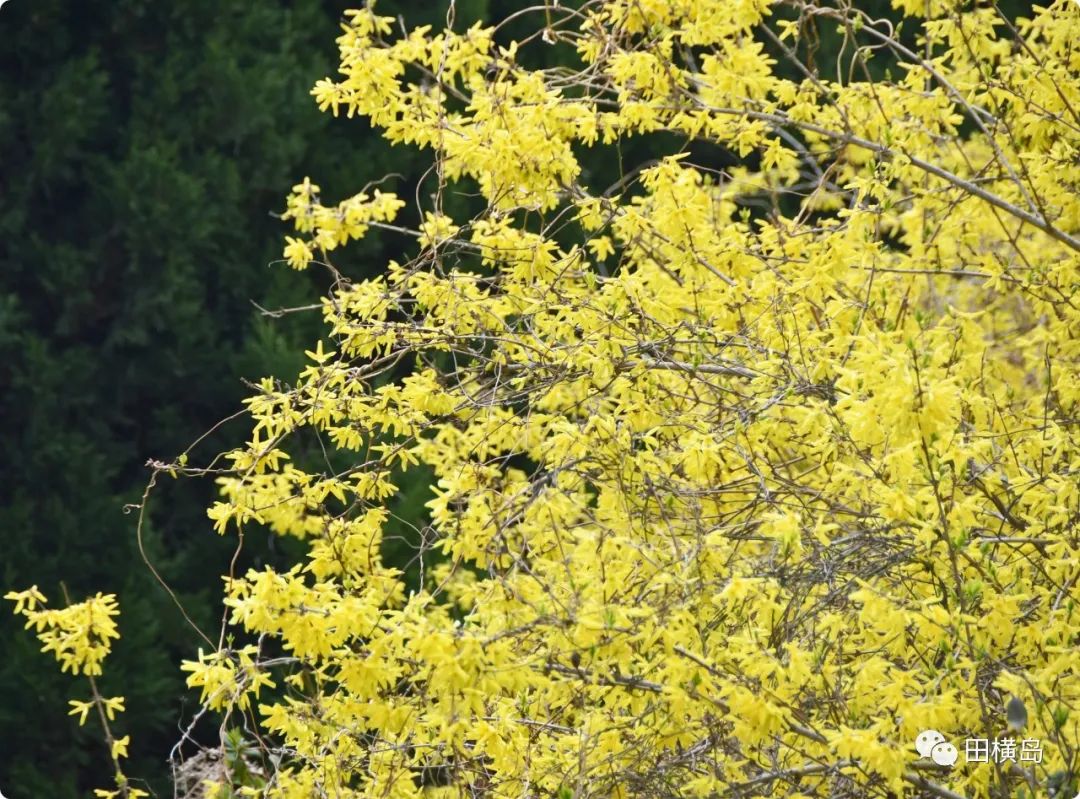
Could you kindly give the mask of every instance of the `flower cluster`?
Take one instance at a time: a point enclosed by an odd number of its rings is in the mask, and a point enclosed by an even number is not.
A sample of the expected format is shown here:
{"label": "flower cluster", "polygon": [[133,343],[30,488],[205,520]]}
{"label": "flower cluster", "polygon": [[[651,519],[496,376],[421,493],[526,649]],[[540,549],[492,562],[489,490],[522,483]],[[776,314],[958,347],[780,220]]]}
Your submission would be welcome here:
{"label": "flower cluster", "polygon": [[[536,21],[536,35],[510,45],[496,28],[402,30],[371,7],[351,13],[340,38],[341,75],[314,88],[321,107],[367,117],[392,142],[430,151],[437,187],[415,230],[417,256],[368,281],[339,280],[323,304],[328,336],[292,387],[266,380],[248,402],[253,435],[234,452],[211,515],[218,527],[258,525],[305,541],[309,553],[293,570],[257,569],[227,584],[232,633],[281,646],[274,665],[225,651],[188,666],[212,707],[246,706],[268,671],[280,670],[293,692],[258,705],[262,725],[286,750],[265,797],[628,797],[958,795],[1004,797],[1073,767],[1080,747],[1080,676],[1077,672],[1080,364],[1080,5],[1058,0],[1024,20],[1003,20],[991,4],[899,2],[905,32],[850,5],[801,0],[612,0],[527,9],[514,24]],[[1014,774],[983,763],[945,773],[923,771],[908,744],[921,729],[987,739],[1002,728],[1003,700],[1013,694],[1033,709],[1027,733],[1042,740],[1042,761]],[[298,229],[285,254],[298,267],[402,211],[393,195],[361,195],[329,210],[308,181],[295,189],[287,215]],[[416,534],[419,583],[383,561],[385,507],[402,473],[431,474],[430,525]],[[807,61],[823,23],[845,38],[841,62],[828,72]],[[537,49],[556,44],[577,55],[574,65],[539,69]],[[305,468],[295,456],[309,430],[328,454]],[[453,190],[473,198],[471,219],[441,200]],[[876,51],[892,53],[895,74],[876,78]],[[622,152],[647,140],[650,157],[623,164]],[[598,185],[605,162],[623,165],[617,181]]]}
{"label": "flower cluster", "polygon": [[111,650],[113,640],[119,638],[115,617],[119,615],[119,606],[115,595],[98,593],[82,602],[59,609],[38,608],[48,601],[36,585],[24,590],[7,592],[3,597],[15,603],[14,613],[26,617],[26,628],[33,628],[43,645],[42,652],[52,652],[64,672],[87,676],[92,694],[91,700],[70,700],[70,715],[78,717],[80,727],[84,725],[91,711],[97,712],[109,750],[109,758],[115,773],[117,789],[95,789],[94,795],[103,799],[138,799],[151,794],[131,784],[120,765],[120,758],[127,757],[130,736],[115,737],[109,723],[114,720],[116,713],[125,711],[125,697],[102,697],[94,677],[102,675],[102,663]]}

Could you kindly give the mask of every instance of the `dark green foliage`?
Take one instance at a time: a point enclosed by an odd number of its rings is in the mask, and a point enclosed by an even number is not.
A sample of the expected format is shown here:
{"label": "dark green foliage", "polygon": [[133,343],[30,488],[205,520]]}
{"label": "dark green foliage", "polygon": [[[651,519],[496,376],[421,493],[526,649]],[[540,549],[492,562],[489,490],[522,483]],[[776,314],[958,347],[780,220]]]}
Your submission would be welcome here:
{"label": "dark green foliage", "polygon": [[[13,0],[0,13],[0,194],[0,579],[4,590],[37,584],[59,605],[62,579],[75,600],[100,589],[120,595],[122,639],[107,664],[103,692],[126,695],[128,711],[117,722],[117,733],[133,736],[129,774],[151,778],[158,792],[167,791],[165,757],[192,713],[177,663],[195,653],[198,639],[144,565],[135,542],[135,513],[124,514],[124,504],[140,502],[150,458],[169,459],[238,406],[248,391],[240,378],[296,375],[301,354],[322,332],[317,312],[268,321],[251,302],[270,309],[313,303],[330,285],[325,270],[299,274],[278,263],[285,227],[275,218],[291,185],[307,174],[323,186],[328,203],[389,172],[411,174],[408,151],[387,151],[361,123],[320,115],[307,93],[315,80],[334,71],[336,23],[349,3],[297,2],[94,0],[75,4],[53,0]],[[90,694],[85,679],[62,674],[4,607],[0,622],[0,785],[11,798],[85,796],[93,787],[112,787],[104,746],[92,719],[81,731],[66,715],[68,699]],[[151,508],[144,537],[149,554],[197,623],[216,637],[221,581],[237,541],[214,536],[205,516],[211,481],[166,483]],[[373,236],[336,264],[353,277],[376,271],[405,244]],[[193,462],[239,442],[246,429],[234,424],[200,448]],[[240,568],[276,557],[264,541],[246,541]]]}

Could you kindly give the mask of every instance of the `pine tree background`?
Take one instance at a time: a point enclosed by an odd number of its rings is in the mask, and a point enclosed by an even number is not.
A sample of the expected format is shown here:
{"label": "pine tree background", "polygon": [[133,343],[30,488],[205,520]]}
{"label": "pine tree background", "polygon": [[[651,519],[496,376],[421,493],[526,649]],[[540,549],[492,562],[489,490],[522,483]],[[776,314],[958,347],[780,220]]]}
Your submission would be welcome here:
{"label": "pine tree background", "polygon": [[[240,379],[297,374],[304,349],[320,335],[318,313],[269,320],[256,310],[312,303],[327,289],[327,274],[298,274],[278,263],[285,227],[275,218],[291,185],[309,173],[334,198],[390,171],[405,175],[396,188],[406,192],[415,153],[387,151],[363,126],[319,113],[308,93],[315,80],[333,71],[338,20],[350,2],[210,0],[176,2],[13,0],[0,11],[0,361],[0,581],[7,588],[37,584],[59,602],[61,580],[74,599],[101,589],[119,593],[123,642],[110,658],[102,688],[128,698],[121,730],[133,736],[131,774],[153,776],[158,794],[169,795],[165,757],[191,715],[178,660],[194,654],[197,637],[143,563],[135,541],[135,516],[122,508],[140,500],[150,458],[171,459],[204,431],[238,408],[248,390]],[[89,693],[85,683],[59,672],[5,608],[0,624],[0,783],[10,799],[41,796],[68,799],[112,783],[100,734],[66,717],[67,699]],[[151,510],[144,538],[149,555],[199,626],[215,631],[222,574],[236,543],[213,535],[204,513],[213,485],[184,481],[174,487],[168,517]],[[354,275],[378,269],[401,243],[375,234],[348,254]],[[249,541],[242,556],[249,564],[276,556],[266,542]]]}

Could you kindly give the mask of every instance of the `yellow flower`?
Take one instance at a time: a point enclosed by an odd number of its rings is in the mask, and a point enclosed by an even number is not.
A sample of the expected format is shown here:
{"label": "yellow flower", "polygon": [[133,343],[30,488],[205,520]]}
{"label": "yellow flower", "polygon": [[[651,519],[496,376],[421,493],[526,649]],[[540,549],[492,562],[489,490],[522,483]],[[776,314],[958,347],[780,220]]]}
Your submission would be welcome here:
{"label": "yellow flower", "polygon": [[313,259],[314,255],[309,245],[302,240],[291,237],[286,237],[287,241],[287,245],[284,249],[283,256],[294,269],[301,270],[305,269]]}
{"label": "yellow flower", "polygon": [[14,612],[16,615],[24,613],[24,608],[28,611],[34,611],[38,604],[44,604],[46,600],[45,596],[39,591],[36,585],[35,585],[23,591],[11,591],[5,594],[4,598],[16,602]]}
{"label": "yellow flower", "polygon": [[121,757],[127,757],[128,755],[127,748],[130,742],[130,736],[125,735],[122,738],[114,739],[111,746],[111,755],[113,759],[117,759]]}
{"label": "yellow flower", "polygon": [[79,715],[79,723],[81,727],[85,722],[88,714],[95,704],[91,701],[86,701],[68,700],[72,708],[68,715]]}
{"label": "yellow flower", "polygon": [[125,709],[124,704],[125,701],[123,697],[112,697],[103,700],[104,709],[108,719],[113,721],[115,712],[124,712]]}

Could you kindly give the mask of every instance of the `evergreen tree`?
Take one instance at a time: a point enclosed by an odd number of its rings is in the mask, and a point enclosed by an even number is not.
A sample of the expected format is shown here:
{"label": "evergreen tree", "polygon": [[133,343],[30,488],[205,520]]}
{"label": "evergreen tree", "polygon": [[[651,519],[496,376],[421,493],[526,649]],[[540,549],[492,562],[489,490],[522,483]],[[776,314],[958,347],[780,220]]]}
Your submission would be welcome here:
{"label": "evergreen tree", "polygon": [[[319,113],[308,93],[313,82],[332,68],[333,36],[347,2],[245,2],[241,0],[26,2],[15,1],[0,13],[5,44],[0,57],[0,353],[0,585],[39,584],[55,596],[62,578],[74,600],[105,584],[121,596],[123,643],[104,682],[125,686],[134,773],[165,775],[164,758],[190,713],[180,705],[184,689],[177,661],[198,639],[144,564],[135,539],[135,516],[123,507],[140,501],[150,458],[172,457],[202,431],[239,407],[244,378],[293,373],[318,314],[301,314],[269,322],[251,303],[270,309],[310,302],[328,288],[328,275],[304,276],[278,264],[282,192],[305,174],[317,175],[329,193],[352,190],[376,173],[411,174],[407,152],[383,154],[372,171],[373,137]],[[12,797],[84,795],[88,786],[107,783],[100,743],[64,716],[72,678],[54,673],[7,613],[0,620],[0,778]],[[143,537],[148,554],[199,627],[214,630],[221,571],[235,544],[206,538],[206,488],[179,485],[167,516],[150,511]],[[400,246],[378,235],[350,266],[360,271],[385,261],[384,248]],[[256,540],[241,555],[241,563],[275,557]]]}

